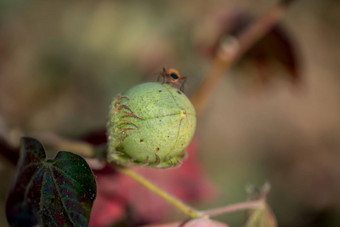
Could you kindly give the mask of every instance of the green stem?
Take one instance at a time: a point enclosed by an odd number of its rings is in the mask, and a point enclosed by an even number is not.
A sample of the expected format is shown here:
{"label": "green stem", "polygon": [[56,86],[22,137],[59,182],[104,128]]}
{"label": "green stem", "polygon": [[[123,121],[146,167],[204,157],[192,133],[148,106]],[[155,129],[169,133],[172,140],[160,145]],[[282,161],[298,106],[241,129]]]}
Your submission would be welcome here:
{"label": "green stem", "polygon": [[116,169],[122,173],[130,177],[141,184],[145,187],[149,189],[151,191],[157,194],[168,202],[188,215],[192,218],[202,217],[202,213],[196,210],[185,204],[181,201],[169,194],[152,183],[136,172],[129,168],[124,167],[115,165]]}

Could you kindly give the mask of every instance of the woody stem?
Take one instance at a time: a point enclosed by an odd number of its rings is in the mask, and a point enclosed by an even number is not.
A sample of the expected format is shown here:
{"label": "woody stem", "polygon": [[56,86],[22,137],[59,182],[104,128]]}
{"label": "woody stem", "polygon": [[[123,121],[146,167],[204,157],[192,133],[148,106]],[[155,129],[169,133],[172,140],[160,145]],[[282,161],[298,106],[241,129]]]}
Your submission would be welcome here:
{"label": "woody stem", "polygon": [[210,69],[191,99],[191,100],[196,110],[197,117],[202,113],[214,91],[225,74],[237,60],[259,40],[275,26],[285,14],[289,5],[298,0],[281,0],[279,3],[270,8],[265,14],[256,21],[237,37],[233,37],[221,47],[217,55],[211,65]]}

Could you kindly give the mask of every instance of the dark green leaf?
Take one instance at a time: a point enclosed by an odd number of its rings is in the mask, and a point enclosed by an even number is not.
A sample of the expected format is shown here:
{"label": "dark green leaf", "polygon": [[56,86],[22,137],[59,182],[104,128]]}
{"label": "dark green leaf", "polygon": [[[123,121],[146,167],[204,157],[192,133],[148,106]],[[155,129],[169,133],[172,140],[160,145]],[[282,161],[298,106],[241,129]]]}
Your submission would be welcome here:
{"label": "dark green leaf", "polygon": [[69,152],[60,151],[53,160],[45,160],[46,156],[43,146],[37,140],[30,138],[22,138],[21,145],[20,157],[17,169],[16,181],[11,190],[8,197],[6,207],[6,212],[8,221],[11,226],[32,226],[38,224],[44,226],[87,226],[89,221],[91,207],[96,196],[96,185],[94,177],[91,170],[85,160],[79,156]]}

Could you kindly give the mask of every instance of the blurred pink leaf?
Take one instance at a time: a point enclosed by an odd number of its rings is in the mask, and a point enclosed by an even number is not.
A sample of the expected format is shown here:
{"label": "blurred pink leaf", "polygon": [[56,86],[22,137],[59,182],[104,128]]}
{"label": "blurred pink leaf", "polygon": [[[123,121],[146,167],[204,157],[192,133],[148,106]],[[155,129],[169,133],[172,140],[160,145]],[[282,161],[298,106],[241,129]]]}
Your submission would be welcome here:
{"label": "blurred pink leaf", "polygon": [[[98,227],[105,226],[115,223],[125,218],[127,214],[128,209],[133,217],[129,217],[129,221],[133,220],[135,223],[128,225],[144,224],[158,222],[164,219],[172,208],[168,203],[133,180],[126,176],[118,173],[109,166],[107,166],[103,169],[94,171],[97,183],[97,198],[94,203],[91,215],[90,226],[94,226]],[[213,195],[213,187],[211,182],[204,176],[204,172],[197,159],[197,141],[195,137],[187,149],[189,156],[180,167],[171,169],[133,168],[136,172],[141,174],[154,183],[181,200],[188,203],[209,200],[211,200]],[[100,144],[107,138],[102,136],[96,134],[86,138],[86,141],[96,144]]]}
{"label": "blurred pink leaf", "polygon": [[229,226],[223,223],[206,218],[200,218],[198,219],[193,219],[188,221],[182,222],[176,222],[163,224],[153,225],[149,225],[143,227],[227,227]]}

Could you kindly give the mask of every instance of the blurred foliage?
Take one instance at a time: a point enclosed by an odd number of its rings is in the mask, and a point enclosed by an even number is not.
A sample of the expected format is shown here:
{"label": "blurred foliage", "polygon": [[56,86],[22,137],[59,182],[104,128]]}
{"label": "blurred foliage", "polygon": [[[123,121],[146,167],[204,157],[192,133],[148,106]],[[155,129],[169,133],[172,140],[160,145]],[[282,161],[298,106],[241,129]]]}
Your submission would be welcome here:
{"label": "blurred foliage", "polygon": [[[276,1],[272,0],[252,1],[248,0],[178,1],[83,1],[79,2],[61,1],[40,1],[2,0],[0,4],[0,118],[11,128],[18,128],[27,135],[36,131],[52,131],[64,136],[76,137],[105,126],[109,104],[114,95],[141,81],[155,81],[163,66],[178,68],[182,75],[189,77],[187,84],[187,93],[192,93],[209,66],[211,58],[201,55],[196,41],[202,38],[206,41],[211,33],[204,25],[209,18],[217,19],[220,14],[231,15],[237,8],[257,16]],[[340,226],[340,192],[340,139],[339,69],[340,49],[338,42],[340,35],[340,4],[338,0],[312,1],[301,1],[291,7],[282,24],[298,51],[303,63],[302,73],[304,77],[303,86],[294,90],[280,82],[265,89],[259,85],[249,90],[236,88],[229,77],[223,80],[198,124],[199,157],[204,165],[209,176],[220,188],[218,199],[200,205],[205,209],[245,200],[244,186],[251,183],[261,185],[266,179],[272,183],[272,189],[268,201],[278,220],[279,226]],[[8,174],[14,171],[1,160],[0,165],[0,175],[5,182],[1,188],[0,205],[4,204],[10,181]],[[239,226],[246,220],[243,212],[219,217],[220,221],[227,221],[232,226]],[[233,78],[244,76],[247,72],[239,68],[231,73]],[[1,207],[0,226],[6,220]],[[280,67],[269,73],[281,75]]]}

